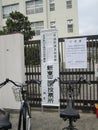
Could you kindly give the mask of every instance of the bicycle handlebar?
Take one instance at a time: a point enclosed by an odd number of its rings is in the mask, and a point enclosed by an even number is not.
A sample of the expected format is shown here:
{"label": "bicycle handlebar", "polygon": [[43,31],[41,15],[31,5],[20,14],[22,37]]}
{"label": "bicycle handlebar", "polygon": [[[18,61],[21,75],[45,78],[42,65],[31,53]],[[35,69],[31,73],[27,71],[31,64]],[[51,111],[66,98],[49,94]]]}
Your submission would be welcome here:
{"label": "bicycle handlebar", "polygon": [[[82,82],[86,83],[90,85],[91,85],[91,82],[86,79],[87,78],[80,77],[79,80],[75,80],[63,81],[63,83],[68,84],[76,84]],[[59,80],[61,82],[60,78],[58,77],[59,78],[55,78],[50,84],[50,86],[54,84],[55,82]]]}
{"label": "bicycle handlebar", "polygon": [[[15,86],[20,87],[31,84],[31,83],[35,83],[39,85],[41,85],[41,81],[32,79],[33,80],[27,81],[26,80],[26,84],[22,84],[20,85],[15,82],[14,81],[7,78],[4,82],[0,83],[0,88],[7,84],[9,82],[10,82],[15,85]],[[90,85],[91,85],[91,82],[86,79],[87,78],[80,77],[78,81],[75,80],[63,81],[63,83],[68,84],[74,84],[82,82],[86,83]],[[50,86],[54,84],[55,82],[59,80],[61,82],[60,78],[58,77],[59,78],[55,78],[50,84]]]}
{"label": "bicycle handlebar", "polygon": [[59,78],[56,78],[48,85],[52,86],[58,79]]}
{"label": "bicycle handlebar", "polygon": [[7,78],[4,82],[0,83],[0,88],[7,84],[9,82]]}
{"label": "bicycle handlebar", "polygon": [[80,77],[80,80],[90,85],[91,85],[91,82],[86,79],[82,77]]}
{"label": "bicycle handlebar", "polygon": [[22,84],[20,85],[15,82],[14,81],[7,78],[4,82],[0,83],[0,87],[2,87],[8,83],[10,82],[15,85],[15,86],[20,87],[27,85],[31,83],[35,83],[40,85],[42,83],[40,81],[34,80],[34,79],[26,82],[26,84]]}
{"label": "bicycle handlebar", "polygon": [[32,79],[33,80],[27,81],[26,82],[27,85],[33,83],[40,85],[41,85],[41,81]]}

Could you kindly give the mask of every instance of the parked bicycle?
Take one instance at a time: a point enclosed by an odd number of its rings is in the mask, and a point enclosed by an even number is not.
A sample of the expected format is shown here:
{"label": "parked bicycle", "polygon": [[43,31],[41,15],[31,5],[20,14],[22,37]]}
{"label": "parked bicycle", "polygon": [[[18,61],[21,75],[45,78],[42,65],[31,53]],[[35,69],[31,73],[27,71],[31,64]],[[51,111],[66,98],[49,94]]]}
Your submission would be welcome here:
{"label": "parked bicycle", "polygon": [[[75,110],[74,105],[74,96],[78,96],[80,92],[80,88],[82,87],[78,86],[78,88],[76,84],[79,84],[79,86],[82,82],[87,84],[90,85],[92,84],[85,78],[81,77],[80,76],[79,80],[76,81],[76,80],[63,81],[64,84],[67,84],[66,90],[67,98],[67,105],[65,109],[63,110],[65,111],[60,112],[60,117],[63,118],[64,121],[69,120],[69,125],[68,126],[63,128],[62,130],[66,130],[64,129],[69,130],[79,130],[73,125],[73,121],[74,123],[77,119],[81,118],[80,117],[79,113]],[[60,82],[62,82],[60,78],[55,78],[51,84],[51,85],[55,83],[56,81],[60,80]],[[75,83],[75,87],[74,85]]]}
{"label": "parked bicycle", "polygon": [[[5,80],[5,81],[0,84],[0,88],[4,86],[5,85],[10,82],[15,86],[19,88],[20,88],[21,95],[22,97],[20,109],[19,114],[18,126],[18,130],[31,130],[31,112],[30,105],[27,98],[27,85],[32,84],[30,83],[35,83],[40,85],[41,82],[36,80],[32,80],[27,82],[24,84],[17,83],[12,80],[8,79]],[[0,109],[1,112],[3,116],[4,117],[0,117],[0,129],[7,130],[12,128],[12,125],[10,121],[9,114],[10,113],[8,113],[4,110]]]}

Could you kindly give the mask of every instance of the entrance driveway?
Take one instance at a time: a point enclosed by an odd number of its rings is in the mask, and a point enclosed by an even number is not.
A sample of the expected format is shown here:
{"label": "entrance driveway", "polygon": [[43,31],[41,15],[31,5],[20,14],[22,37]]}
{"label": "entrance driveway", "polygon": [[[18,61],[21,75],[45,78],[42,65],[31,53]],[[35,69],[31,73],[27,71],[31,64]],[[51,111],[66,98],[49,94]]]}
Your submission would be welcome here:
{"label": "entrance driveway", "polygon": [[[63,127],[68,126],[68,121],[62,121],[64,120],[59,117],[59,112],[57,111],[52,111],[48,109],[48,111],[43,111],[43,112],[40,110],[32,110],[32,118],[31,122],[32,126],[32,130],[62,130]],[[93,113],[84,113],[80,112],[80,119],[77,120],[74,124],[78,130],[97,130],[98,128],[98,118],[95,117],[97,116]],[[18,113],[12,113],[11,116],[12,128],[13,126],[12,130],[17,130],[18,118]]]}

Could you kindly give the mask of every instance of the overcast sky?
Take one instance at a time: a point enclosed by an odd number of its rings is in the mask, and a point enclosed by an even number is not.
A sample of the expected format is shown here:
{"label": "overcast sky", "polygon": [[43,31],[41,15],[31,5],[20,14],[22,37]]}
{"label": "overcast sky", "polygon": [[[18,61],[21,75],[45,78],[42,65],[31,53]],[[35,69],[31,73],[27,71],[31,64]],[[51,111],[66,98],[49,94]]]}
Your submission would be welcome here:
{"label": "overcast sky", "polygon": [[79,31],[80,35],[90,35],[88,34],[93,35],[98,34],[98,0],[78,0],[78,9],[79,13],[78,11],[79,23]]}

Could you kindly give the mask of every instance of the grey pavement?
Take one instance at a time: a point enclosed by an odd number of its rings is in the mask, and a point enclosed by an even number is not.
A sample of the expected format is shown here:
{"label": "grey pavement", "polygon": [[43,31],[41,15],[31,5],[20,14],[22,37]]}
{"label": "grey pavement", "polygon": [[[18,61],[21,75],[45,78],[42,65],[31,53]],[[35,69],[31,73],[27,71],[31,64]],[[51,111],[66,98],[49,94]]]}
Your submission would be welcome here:
{"label": "grey pavement", "polygon": [[[63,127],[68,126],[68,121],[63,121],[63,119],[61,119],[59,115],[60,113],[57,111],[52,111],[48,109],[49,110],[44,110],[43,112],[40,110],[34,110],[36,109],[32,110],[32,118],[31,120],[32,130],[62,130]],[[80,119],[79,119],[75,122],[74,123],[74,124],[78,130],[98,130],[98,118],[96,118],[96,114],[92,113],[86,113],[80,112]],[[14,112],[16,113],[11,113],[11,114],[12,130],[17,130],[18,122],[18,112]]]}

